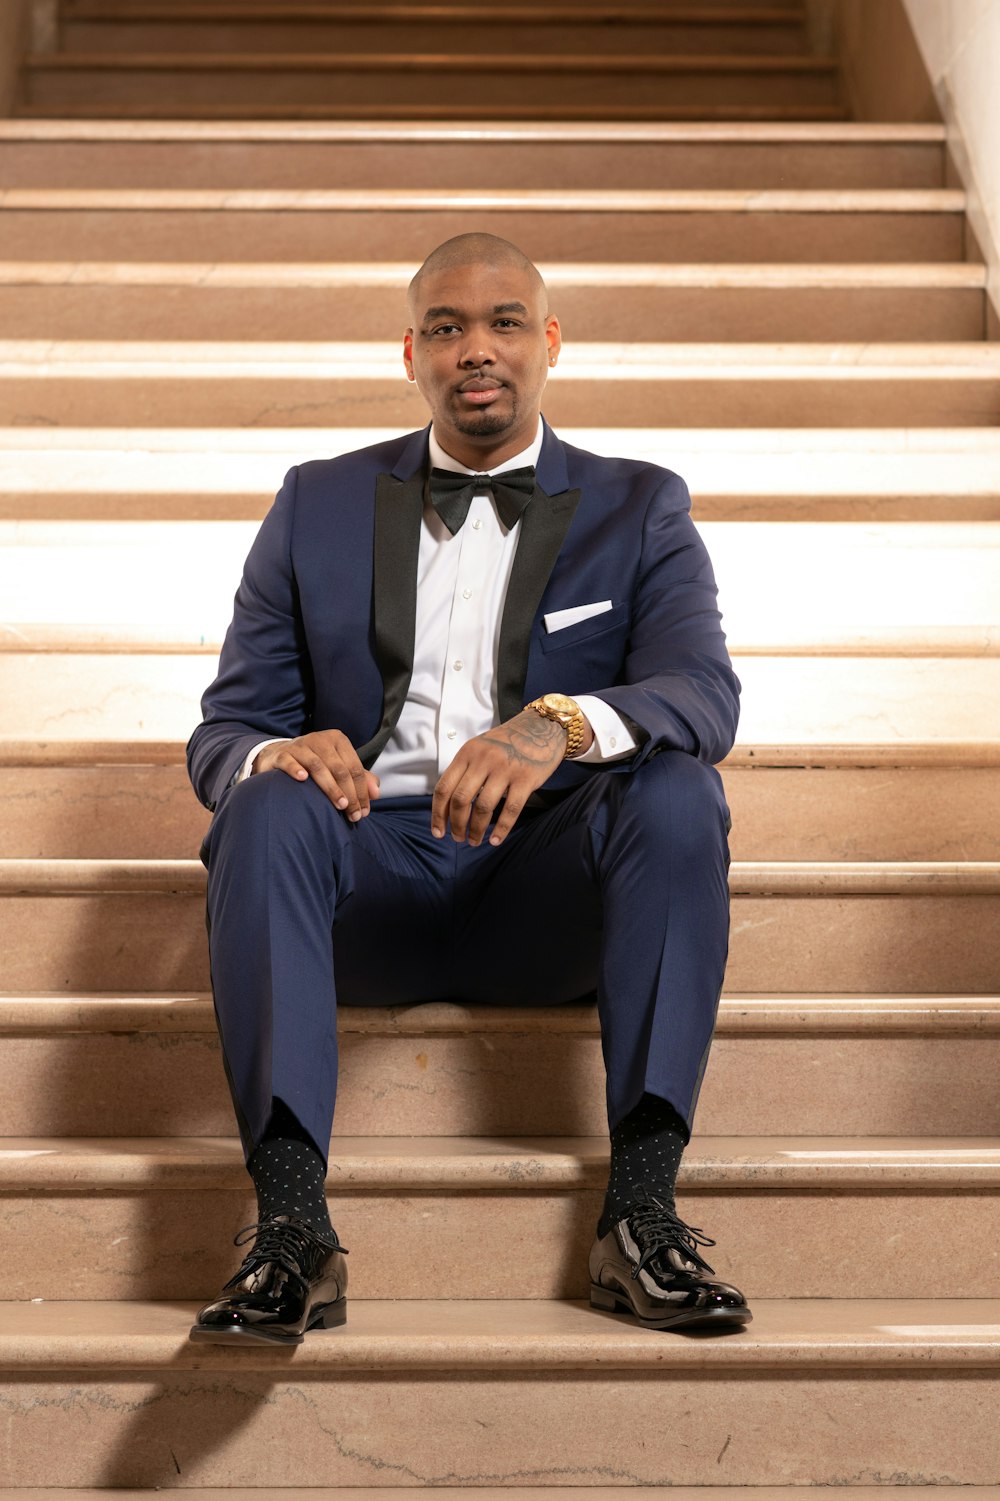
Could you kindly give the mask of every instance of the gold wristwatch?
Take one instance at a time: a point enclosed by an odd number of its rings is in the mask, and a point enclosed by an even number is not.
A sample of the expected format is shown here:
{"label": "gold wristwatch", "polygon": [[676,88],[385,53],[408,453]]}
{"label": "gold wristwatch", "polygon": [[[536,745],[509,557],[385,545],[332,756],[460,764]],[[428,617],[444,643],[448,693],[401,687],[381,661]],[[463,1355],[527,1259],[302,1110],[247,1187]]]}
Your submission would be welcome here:
{"label": "gold wristwatch", "polygon": [[580,751],[584,738],[585,716],[579,706],[573,698],[559,693],[548,693],[525,705],[525,709],[533,710],[544,718],[556,721],[567,730],[567,742],[563,758],[572,758]]}

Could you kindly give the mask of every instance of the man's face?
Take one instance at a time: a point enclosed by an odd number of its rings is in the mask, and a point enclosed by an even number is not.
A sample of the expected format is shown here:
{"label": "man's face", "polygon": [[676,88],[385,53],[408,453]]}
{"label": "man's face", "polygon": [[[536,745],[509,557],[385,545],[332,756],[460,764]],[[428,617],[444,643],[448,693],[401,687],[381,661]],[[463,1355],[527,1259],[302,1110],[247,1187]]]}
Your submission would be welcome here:
{"label": "man's face", "polygon": [[404,338],[404,365],[431,409],[437,435],[445,450],[471,467],[496,465],[531,444],[537,429],[541,398],[550,362],[554,363],[560,347],[559,321],[547,315],[544,294],[530,275],[514,267],[471,264],[423,275],[418,290],[413,325]]}

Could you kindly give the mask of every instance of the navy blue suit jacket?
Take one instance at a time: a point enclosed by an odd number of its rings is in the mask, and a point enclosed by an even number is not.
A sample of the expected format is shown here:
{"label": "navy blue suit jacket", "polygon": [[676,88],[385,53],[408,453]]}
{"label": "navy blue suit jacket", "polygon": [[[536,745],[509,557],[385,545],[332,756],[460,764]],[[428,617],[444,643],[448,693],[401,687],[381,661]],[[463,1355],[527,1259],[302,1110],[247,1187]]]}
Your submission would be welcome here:
{"label": "navy blue suit jacket", "polygon": [[[551,777],[546,788],[568,789],[595,772],[630,771],[659,750],[675,748],[714,764],[729,752],[737,727],[739,686],[725,646],[710,559],[690,517],[689,492],[680,477],[651,463],[595,455],[562,443],[546,424],[532,500],[524,514],[501,624],[497,687],[501,722],[544,691],[598,695],[641,728],[646,737],[634,757],[604,768],[566,762]],[[334,728],[346,733],[368,767],[382,750],[405,700],[413,662],[417,564],[429,428],[334,459],[307,463],[291,469],[248,554],[217,676],[202,700],[203,719],[188,743],[189,774],[201,800],[213,810],[256,742]],[[612,609],[547,635],[543,614],[609,599]]]}

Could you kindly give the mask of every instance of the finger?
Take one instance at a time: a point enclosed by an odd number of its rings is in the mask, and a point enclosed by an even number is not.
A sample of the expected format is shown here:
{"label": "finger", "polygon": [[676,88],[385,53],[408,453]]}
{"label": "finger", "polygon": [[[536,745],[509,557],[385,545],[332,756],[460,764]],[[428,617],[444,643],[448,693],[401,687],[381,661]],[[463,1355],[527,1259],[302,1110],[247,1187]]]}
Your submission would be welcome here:
{"label": "finger", "polygon": [[450,802],[453,790],[457,785],[464,771],[464,763],[460,765],[454,761],[441,777],[435,787],[432,798],[431,822],[432,834],[438,838],[444,837],[448,824]]}
{"label": "finger", "polygon": [[329,769],[338,787],[340,796],[337,805],[345,814],[349,821],[357,822],[369,809],[366,775],[363,770],[355,771],[342,760],[329,765]]}
{"label": "finger", "polygon": [[524,806],[524,799],[521,794],[508,791],[507,800],[490,836],[490,845],[496,847],[502,844],[515,824]]}
{"label": "finger", "polygon": [[295,750],[288,749],[288,757],[294,757],[305,772],[317,785],[339,810],[344,811],[348,809],[348,799],[340,778],[337,773],[339,763],[328,764],[326,760],[304,744]]}
{"label": "finger", "polygon": [[497,807],[507,792],[507,779],[494,777],[488,780],[476,796],[468,827],[468,841],[470,845],[476,847],[480,845]]}
{"label": "finger", "polygon": [[254,763],[254,774],[271,769],[278,769],[297,780],[307,780],[309,773],[297,758],[288,750],[287,746],[269,748],[270,754],[261,751]]}
{"label": "finger", "polygon": [[346,812],[350,821],[356,821],[370,813],[370,774],[363,766],[351,742],[341,732],[336,732],[336,741],[338,756],[338,768],[335,774],[348,800]]}
{"label": "finger", "polygon": [[477,795],[481,789],[481,776],[470,771],[461,780],[450,796],[448,808],[448,818],[450,822],[452,838],[457,843],[464,842]]}
{"label": "finger", "polygon": [[351,821],[356,821],[369,815],[370,809],[370,797],[367,772],[359,764],[359,770],[349,770],[350,794],[348,816]]}
{"label": "finger", "polygon": [[378,799],[380,796],[380,778],[369,770],[366,774],[369,795],[370,799]]}

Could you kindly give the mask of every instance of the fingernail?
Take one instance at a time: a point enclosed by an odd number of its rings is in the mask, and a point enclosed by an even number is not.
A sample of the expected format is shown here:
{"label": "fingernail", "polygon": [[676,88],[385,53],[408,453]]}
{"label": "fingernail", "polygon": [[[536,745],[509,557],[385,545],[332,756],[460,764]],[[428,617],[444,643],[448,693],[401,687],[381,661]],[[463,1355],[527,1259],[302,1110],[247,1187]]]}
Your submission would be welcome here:
{"label": "fingernail", "polygon": [[495,847],[499,846],[502,842],[501,838],[493,834],[490,839],[490,845]]}
{"label": "fingernail", "polygon": [[348,801],[345,797],[340,799],[336,803],[336,807],[341,810],[346,809],[348,805]]}

